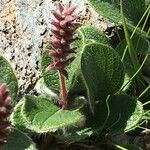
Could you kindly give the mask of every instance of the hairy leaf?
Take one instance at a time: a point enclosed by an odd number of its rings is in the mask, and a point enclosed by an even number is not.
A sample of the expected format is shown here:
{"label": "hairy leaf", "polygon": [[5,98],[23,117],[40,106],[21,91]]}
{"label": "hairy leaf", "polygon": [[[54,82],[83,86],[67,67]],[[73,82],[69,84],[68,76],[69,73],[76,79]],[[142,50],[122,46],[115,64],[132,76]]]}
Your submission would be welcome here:
{"label": "hairy leaf", "polygon": [[96,103],[100,101],[104,101],[109,94],[113,94],[117,92],[120,88],[123,82],[124,78],[124,70],[123,65],[120,58],[116,52],[115,51],[115,50],[110,47],[106,45],[95,43],[93,43],[85,46],[84,51],[82,55],[81,62],[81,69],[86,86],[88,93],[88,97],[91,108],[93,110]]}
{"label": "hairy leaf", "polygon": [[96,107],[95,113],[93,117],[92,115],[90,120],[89,118],[89,126],[100,132],[100,131],[104,134],[108,133],[113,134],[115,134],[127,132],[134,129],[138,124],[141,120],[143,115],[143,108],[141,103],[134,98],[131,97],[126,95],[115,95],[110,97],[104,102],[106,103],[98,104]]}
{"label": "hairy leaf", "polygon": [[62,110],[58,107],[51,103],[48,99],[40,97],[38,97],[27,95],[25,98],[25,102],[22,109],[24,115],[27,122],[31,125],[29,128],[37,132],[37,133],[41,133],[55,131],[60,128],[63,128],[73,124],[75,124],[80,121],[83,117],[79,111],[77,110],[70,111],[68,110]]}
{"label": "hairy leaf", "polygon": [[22,101],[21,99],[15,107],[13,112],[11,116],[11,121],[14,126],[18,129],[24,132],[31,133],[31,131],[29,131],[28,126],[29,128],[29,124],[25,119],[25,118],[22,113],[22,107],[25,101],[24,100],[23,98]]}

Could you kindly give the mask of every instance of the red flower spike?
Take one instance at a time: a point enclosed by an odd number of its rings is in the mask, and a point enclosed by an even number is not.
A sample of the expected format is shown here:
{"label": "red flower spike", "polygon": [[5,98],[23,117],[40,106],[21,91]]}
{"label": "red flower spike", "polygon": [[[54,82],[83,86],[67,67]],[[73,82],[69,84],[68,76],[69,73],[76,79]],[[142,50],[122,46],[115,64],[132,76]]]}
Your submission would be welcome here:
{"label": "red flower spike", "polygon": [[6,143],[6,138],[9,133],[10,133],[11,127],[11,122],[9,121],[9,117],[12,112],[12,108],[11,101],[9,94],[9,92],[7,90],[5,85],[3,84],[1,84],[0,87],[0,146],[1,146]]}
{"label": "red flower spike", "polygon": [[49,50],[48,55],[51,57],[53,57],[54,62],[47,67],[51,70],[58,70],[60,75],[60,88],[61,86],[60,93],[60,104],[64,110],[67,106],[67,99],[68,93],[66,88],[65,81],[68,77],[68,74],[65,68],[74,60],[74,56],[70,55],[75,53],[75,49],[77,48],[72,48],[71,45],[72,42],[78,38],[74,35],[75,30],[82,24],[75,21],[78,17],[77,16],[75,13],[76,7],[72,7],[71,0],[68,4],[68,5],[59,4],[58,6],[58,10],[57,11],[53,11],[52,14],[54,15],[54,19],[53,19],[51,24],[53,25],[52,29],[51,29],[53,36],[50,38],[49,43],[53,46],[53,50]]}

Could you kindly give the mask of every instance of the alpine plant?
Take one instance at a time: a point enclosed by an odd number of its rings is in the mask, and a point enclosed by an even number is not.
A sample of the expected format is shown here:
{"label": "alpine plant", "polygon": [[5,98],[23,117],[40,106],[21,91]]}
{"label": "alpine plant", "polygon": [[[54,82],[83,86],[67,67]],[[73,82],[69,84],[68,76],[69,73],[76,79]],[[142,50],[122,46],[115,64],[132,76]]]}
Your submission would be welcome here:
{"label": "alpine plant", "polygon": [[66,79],[68,78],[68,74],[66,68],[75,58],[74,54],[76,49],[75,47],[71,47],[71,43],[77,39],[79,38],[75,35],[75,31],[81,24],[75,20],[79,19],[78,18],[77,14],[75,13],[76,7],[72,6],[71,2],[70,1],[68,5],[59,4],[59,6],[58,10],[52,12],[54,17],[54,18],[51,23],[53,26],[51,30],[52,34],[52,36],[48,41],[52,46],[53,48],[48,53],[49,56],[53,58],[53,63],[48,66],[48,69],[58,71],[60,76],[60,99],[59,103],[62,107],[62,109],[66,109],[67,105],[67,100],[68,92],[66,88]]}
{"label": "alpine plant", "polygon": [[11,122],[9,120],[10,115],[12,112],[12,110],[11,99],[9,95],[9,91],[6,88],[5,84],[1,84],[0,87],[0,147],[4,145],[7,141],[6,140],[7,136],[9,133],[11,129]]}

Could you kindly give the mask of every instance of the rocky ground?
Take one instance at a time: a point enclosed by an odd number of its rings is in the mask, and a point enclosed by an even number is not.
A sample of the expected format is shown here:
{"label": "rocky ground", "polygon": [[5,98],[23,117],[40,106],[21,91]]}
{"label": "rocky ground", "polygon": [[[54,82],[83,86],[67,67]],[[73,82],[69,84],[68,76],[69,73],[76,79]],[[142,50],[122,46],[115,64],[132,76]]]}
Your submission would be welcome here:
{"label": "rocky ground", "polygon": [[[21,94],[28,92],[33,87],[35,83],[38,79],[40,75],[40,70],[39,72],[41,55],[43,48],[43,43],[42,41],[43,37],[48,38],[50,34],[50,30],[51,26],[50,23],[52,16],[51,12],[57,5],[61,1],[57,0],[25,0],[27,1],[21,0],[0,0],[0,53],[3,55],[11,62],[12,66],[16,73],[19,83],[19,87]],[[77,12],[80,12],[80,19],[83,24],[100,24],[99,27],[106,28],[106,23],[102,22],[100,17],[97,16],[89,7],[85,1],[77,0],[73,0],[73,5],[77,5]],[[64,0],[63,3],[67,3],[69,0]]]}

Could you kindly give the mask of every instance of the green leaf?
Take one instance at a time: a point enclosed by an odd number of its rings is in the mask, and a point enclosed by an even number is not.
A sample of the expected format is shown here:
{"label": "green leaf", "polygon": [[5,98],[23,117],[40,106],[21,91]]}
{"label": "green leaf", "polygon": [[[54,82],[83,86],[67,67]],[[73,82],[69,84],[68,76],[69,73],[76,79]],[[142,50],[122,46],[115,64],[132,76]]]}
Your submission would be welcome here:
{"label": "green leaf", "polygon": [[73,91],[81,91],[85,90],[85,88],[82,77],[81,72],[81,56],[85,45],[90,43],[97,42],[110,45],[108,39],[104,33],[97,28],[90,26],[84,26],[78,29],[79,34],[80,32],[80,37],[83,39],[81,40],[76,41],[72,44],[77,47],[77,54],[76,58],[70,65],[68,69],[69,77],[69,81],[68,88],[72,90],[73,88]]}
{"label": "green leaf", "polygon": [[[116,0],[88,0],[88,1],[90,4],[95,10],[99,15],[102,15],[112,21],[116,23],[116,24],[120,24],[121,22],[120,5],[120,1]],[[132,25],[136,25],[141,18],[144,12],[146,7],[145,0],[124,0],[123,3],[124,14],[126,19],[127,19],[127,23],[131,24]]]}
{"label": "green leaf", "polygon": [[27,95],[26,97],[25,95],[25,102],[22,109],[23,115],[28,123],[30,124],[29,128],[37,132],[37,133],[41,133],[55,131],[59,128],[63,128],[73,124],[75,124],[83,119],[83,115],[77,110],[70,111],[68,110],[62,110],[58,107],[51,103],[48,99],[40,97],[31,96]]}
{"label": "green leaf", "polygon": [[25,102],[23,98],[22,100],[19,101],[15,107],[13,112],[11,116],[11,121],[14,126],[18,129],[22,131],[27,133],[31,133],[32,132],[28,129],[29,125],[27,121],[26,122],[25,118],[22,113],[22,107]]}
{"label": "green leaf", "polygon": [[[50,87],[52,88],[59,89],[59,76],[57,71],[52,71],[46,70],[49,65],[53,62],[53,59],[52,58],[48,56],[47,52],[43,52],[41,61],[41,65],[42,75],[47,86],[47,87],[51,88]],[[50,50],[52,47],[49,47]]]}
{"label": "green leaf", "polygon": [[143,115],[143,110],[144,112],[142,104],[140,101],[136,101],[136,106],[134,111],[130,117],[129,117],[127,122],[126,127],[124,130],[125,132],[129,132],[131,130],[135,129],[138,124],[138,122],[139,124],[141,120]]}
{"label": "green leaf", "polygon": [[91,43],[95,42],[99,43],[108,44],[109,46],[109,41],[105,34],[98,28],[91,26],[84,26],[80,28],[79,27],[79,31],[81,31],[83,35],[84,39],[84,45],[86,44],[90,44],[91,41]]}
{"label": "green leaf", "polygon": [[13,102],[14,104],[15,102],[17,97],[18,89],[18,85],[16,77],[12,69],[12,68],[7,60],[1,55],[0,56],[0,84],[4,83],[6,84],[8,89],[9,89]]}
{"label": "green leaf", "polygon": [[4,150],[36,150],[35,144],[33,142],[29,137],[20,131],[16,129],[15,128],[8,137],[8,143],[7,143],[5,147],[4,145]]}
{"label": "green leaf", "polygon": [[94,106],[97,102],[102,101],[104,101],[109,94],[113,94],[117,92],[120,88],[123,82],[124,78],[124,70],[123,65],[120,58],[116,52],[115,51],[115,50],[110,47],[106,45],[95,43],[93,43],[85,46],[84,51],[82,55],[81,62],[81,69],[86,86],[88,93],[88,97],[90,105],[92,110],[94,110]]}
{"label": "green leaf", "polygon": [[91,118],[89,121],[90,122],[90,126],[100,131],[104,134],[108,133],[113,134],[115,134],[127,132],[134,129],[142,119],[143,113],[143,108],[141,103],[134,98],[131,97],[126,95],[114,95],[107,99],[105,103],[97,105],[96,108],[95,114]]}

